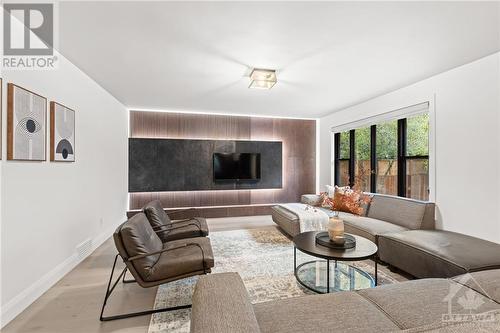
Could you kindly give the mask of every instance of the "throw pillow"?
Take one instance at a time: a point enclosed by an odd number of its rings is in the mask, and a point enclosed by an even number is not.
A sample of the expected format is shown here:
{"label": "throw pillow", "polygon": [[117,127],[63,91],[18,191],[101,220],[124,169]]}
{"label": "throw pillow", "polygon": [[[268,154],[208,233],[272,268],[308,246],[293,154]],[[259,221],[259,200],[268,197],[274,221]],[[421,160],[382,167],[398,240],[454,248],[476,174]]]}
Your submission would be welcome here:
{"label": "throw pillow", "polygon": [[327,192],[328,197],[332,198],[334,197],[335,189],[338,186],[325,185],[326,189],[326,194]]}
{"label": "throw pillow", "polygon": [[344,187],[344,188],[335,187],[335,192],[334,197],[332,201],[332,210],[337,211],[349,213],[357,215],[362,215],[364,212],[363,204],[367,203],[370,197],[366,195],[359,191]]}
{"label": "throw pillow", "polygon": [[331,208],[332,204],[331,198],[329,197],[328,192],[321,192],[320,194],[320,198],[319,202],[317,206],[325,208]]}

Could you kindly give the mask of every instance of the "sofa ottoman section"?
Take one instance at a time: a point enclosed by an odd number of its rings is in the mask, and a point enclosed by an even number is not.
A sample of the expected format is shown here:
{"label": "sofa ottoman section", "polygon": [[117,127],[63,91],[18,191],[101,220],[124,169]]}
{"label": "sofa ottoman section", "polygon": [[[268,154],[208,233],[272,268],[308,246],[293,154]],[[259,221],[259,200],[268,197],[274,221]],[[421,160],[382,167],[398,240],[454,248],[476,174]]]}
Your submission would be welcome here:
{"label": "sofa ottoman section", "polygon": [[299,234],[300,230],[299,217],[291,212],[287,209],[279,205],[271,207],[272,213],[272,218],[275,223],[280,227],[289,235],[293,237]]}
{"label": "sofa ottoman section", "polygon": [[402,232],[386,234],[378,236],[379,254],[380,260],[398,268],[418,278],[431,278],[435,277],[444,278],[451,277],[470,272],[500,268],[500,244],[491,242],[470,236],[448,231],[438,230],[411,230]]}

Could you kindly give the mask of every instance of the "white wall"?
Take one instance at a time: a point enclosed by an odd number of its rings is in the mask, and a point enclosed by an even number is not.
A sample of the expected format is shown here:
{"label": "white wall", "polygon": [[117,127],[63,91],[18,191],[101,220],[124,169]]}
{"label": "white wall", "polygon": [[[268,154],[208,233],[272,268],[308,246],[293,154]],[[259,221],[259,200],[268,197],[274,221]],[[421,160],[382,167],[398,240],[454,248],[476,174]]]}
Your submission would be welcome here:
{"label": "white wall", "polygon": [[433,196],[437,205],[437,220],[440,228],[472,235],[500,243],[500,57],[500,52],[486,57],[390,93],[321,118],[320,123],[320,185],[331,184],[332,154],[330,128],[350,122],[426,101],[431,101],[431,117],[434,121],[435,141],[432,149],[435,155],[435,164],[431,171],[434,178]]}
{"label": "white wall", "polygon": [[[47,71],[6,71],[2,73],[4,89],[3,116],[3,160],[1,166],[1,218],[2,224],[1,241],[2,293],[1,298],[3,326],[45,291],[79,262],[76,250],[77,245],[88,239],[92,239],[94,249],[111,235],[115,227],[124,220],[127,207],[128,117],[125,107],[76,67],[59,55],[59,69]],[[54,100],[76,110],[76,163],[70,163],[6,161],[6,97],[8,81],[14,83],[47,97],[48,101]],[[49,133],[49,122],[47,122],[47,133]],[[47,153],[49,148],[47,138]]]}

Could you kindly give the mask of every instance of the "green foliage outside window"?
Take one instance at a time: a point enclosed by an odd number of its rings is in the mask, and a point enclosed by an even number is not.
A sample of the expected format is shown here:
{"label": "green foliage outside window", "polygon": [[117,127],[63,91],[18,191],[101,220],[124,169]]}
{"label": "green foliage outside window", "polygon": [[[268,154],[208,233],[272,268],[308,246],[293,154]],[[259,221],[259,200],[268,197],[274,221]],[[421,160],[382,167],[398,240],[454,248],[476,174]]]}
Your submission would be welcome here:
{"label": "green foliage outside window", "polygon": [[377,141],[376,145],[377,159],[380,160],[391,160],[397,158],[397,128],[398,124],[396,119],[396,121],[392,121],[383,123],[377,125],[376,129],[377,133]]}
{"label": "green foliage outside window", "polygon": [[348,159],[350,156],[350,135],[349,131],[345,131],[340,133],[340,159]]}
{"label": "green foliage outside window", "polygon": [[407,119],[407,156],[424,156],[428,155],[429,137],[428,135],[429,131],[429,117],[428,113],[427,113],[413,117]]}
{"label": "green foliage outside window", "polygon": [[[428,155],[428,148],[429,118],[427,113],[413,117],[407,119],[407,156],[424,156]],[[386,123],[377,124],[377,142],[376,146],[377,154],[377,159],[393,159],[397,157],[397,121],[384,122]],[[370,127],[355,129],[355,144],[356,158],[360,160],[370,160],[370,142],[371,138],[370,131]],[[341,132],[341,147],[340,158],[349,158],[349,131]]]}
{"label": "green foliage outside window", "polygon": [[371,130],[369,126],[365,128],[355,129],[355,148],[356,160],[370,160],[371,148],[370,150],[371,134]]}

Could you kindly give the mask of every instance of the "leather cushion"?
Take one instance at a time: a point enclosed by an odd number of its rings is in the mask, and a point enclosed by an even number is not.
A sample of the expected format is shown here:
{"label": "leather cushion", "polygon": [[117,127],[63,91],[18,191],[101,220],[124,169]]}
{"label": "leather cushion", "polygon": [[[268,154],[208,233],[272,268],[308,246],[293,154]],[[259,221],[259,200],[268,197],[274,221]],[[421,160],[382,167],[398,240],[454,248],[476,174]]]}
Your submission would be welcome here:
{"label": "leather cushion", "polygon": [[[214,258],[209,238],[202,237],[193,238],[178,240],[168,242],[163,245],[165,249],[173,249],[172,251],[163,252],[148,274],[143,279],[150,282],[162,280],[204,270],[204,266],[208,270],[214,266]],[[199,244],[203,250],[203,254],[198,246],[184,246],[185,244]]]}
{"label": "leather cushion", "polygon": [[175,228],[170,230],[166,229],[162,232],[158,232],[158,235],[163,242],[165,242],[179,239],[201,237],[208,236],[209,232],[207,223],[205,218],[197,217],[191,219],[187,221],[172,221],[171,226]]}
{"label": "leather cushion", "polygon": [[378,236],[388,233],[399,232],[409,230],[404,227],[387,222],[371,218],[353,215],[344,215],[341,217],[344,221],[345,232],[361,236],[366,238],[376,243],[378,242]]}
{"label": "leather cushion", "polygon": [[[466,271],[476,271],[488,269],[500,268],[500,244],[491,242],[470,236],[453,232],[441,230],[412,230],[400,233],[388,234],[381,236],[385,241],[390,242],[411,248],[426,255],[429,259],[436,258],[436,260],[446,261],[453,265],[463,268]],[[381,259],[384,251],[381,247],[380,251]]]}
{"label": "leather cushion", "polygon": [[153,228],[162,226],[169,225],[171,221],[169,217],[164,210],[159,200],[156,200],[151,202],[144,206],[143,210],[147,217],[150,223]]}
{"label": "leather cushion", "polygon": [[[132,217],[125,223],[121,226],[120,233],[123,245],[129,257],[150,253],[161,250],[163,245],[160,239],[152,228],[147,218],[144,213],[138,213]],[[149,274],[153,267],[160,257],[160,254],[150,256],[132,261],[132,263],[136,270],[143,278]]]}

